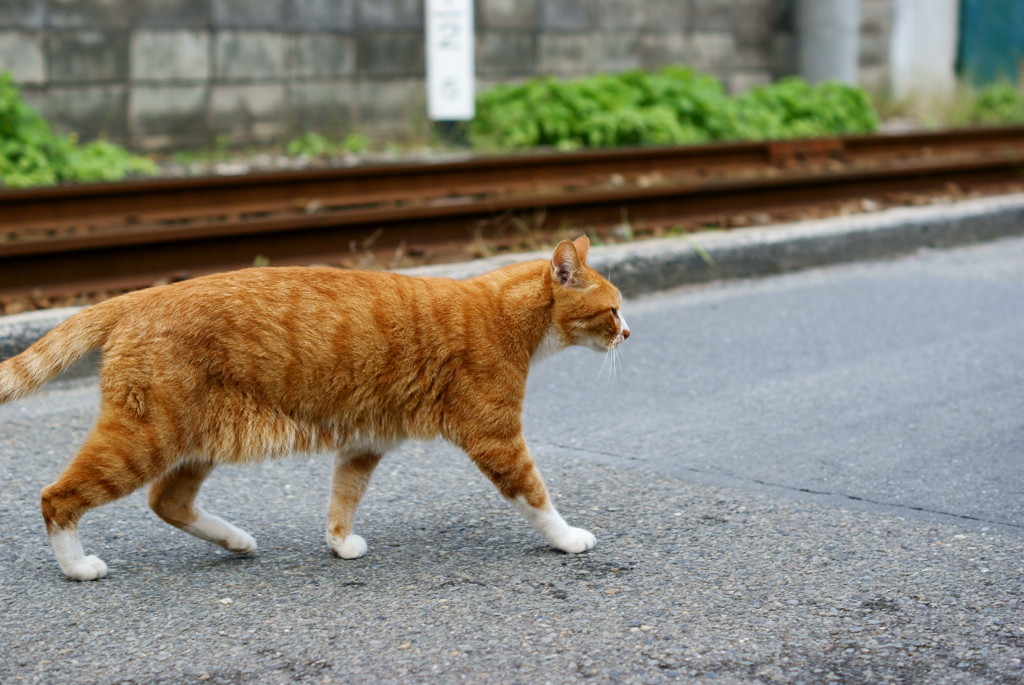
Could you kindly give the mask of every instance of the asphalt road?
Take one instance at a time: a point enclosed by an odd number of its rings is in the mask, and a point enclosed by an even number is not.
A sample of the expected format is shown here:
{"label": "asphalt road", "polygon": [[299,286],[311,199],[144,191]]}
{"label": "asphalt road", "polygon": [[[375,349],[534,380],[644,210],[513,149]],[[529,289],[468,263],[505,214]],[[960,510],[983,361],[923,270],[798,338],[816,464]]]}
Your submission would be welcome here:
{"label": "asphalt road", "polygon": [[395,452],[378,471],[356,525],[371,546],[368,556],[350,563],[329,556],[322,538],[329,458],[306,457],[215,473],[202,495],[205,507],[251,531],[261,543],[258,555],[240,559],[161,524],[147,509],[141,493],[92,513],[81,527],[87,551],[106,558],[112,573],[99,583],[65,581],[48,550],[38,509],[38,491],[56,475],[95,417],[96,387],[89,380],[61,383],[0,412],[0,683],[212,682],[623,682],[816,683],[820,682],[1017,683],[1024,681],[1024,474],[1024,240],[1017,239],[888,261],[849,265],[753,281],[721,283],[630,300],[623,309],[633,333],[615,365],[590,351],[572,350],[544,362],[531,377],[525,421],[534,452],[566,519],[597,534],[597,549],[571,557],[547,549],[460,455],[442,444],[410,444]]}

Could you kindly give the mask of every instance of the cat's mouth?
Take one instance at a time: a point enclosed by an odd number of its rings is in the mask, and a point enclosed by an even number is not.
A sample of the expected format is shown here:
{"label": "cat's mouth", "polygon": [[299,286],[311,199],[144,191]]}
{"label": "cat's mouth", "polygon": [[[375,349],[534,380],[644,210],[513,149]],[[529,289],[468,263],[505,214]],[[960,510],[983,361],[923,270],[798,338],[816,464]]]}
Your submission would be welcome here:
{"label": "cat's mouth", "polygon": [[616,349],[622,344],[628,335],[620,333],[608,341],[604,349],[608,351]]}
{"label": "cat's mouth", "polygon": [[587,347],[599,352],[607,352],[617,349],[629,336],[629,332],[621,332],[617,334],[609,337],[588,337],[581,340],[577,340],[576,344]]}

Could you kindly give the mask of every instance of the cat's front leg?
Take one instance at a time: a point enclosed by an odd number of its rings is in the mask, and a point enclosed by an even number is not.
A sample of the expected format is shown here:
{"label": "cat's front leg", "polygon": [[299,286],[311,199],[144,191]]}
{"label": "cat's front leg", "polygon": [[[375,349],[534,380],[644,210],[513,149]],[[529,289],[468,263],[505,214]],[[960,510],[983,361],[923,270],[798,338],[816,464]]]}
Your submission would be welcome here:
{"label": "cat's front leg", "polygon": [[551,502],[545,484],[523,439],[521,435],[501,441],[484,438],[470,443],[467,452],[482,472],[490,478],[499,491],[552,546],[567,553],[581,553],[592,549],[596,543],[596,537],[585,529],[571,526],[564,520]]}
{"label": "cat's front leg", "polygon": [[355,452],[343,451],[336,458],[329,501],[326,540],[334,555],[346,559],[354,559],[363,556],[368,549],[363,537],[352,532],[355,511],[364,493],[374,469],[383,455],[373,452],[359,451]]}
{"label": "cat's front leg", "polygon": [[596,544],[596,536],[584,529],[568,525],[549,500],[545,506],[537,507],[531,504],[523,495],[510,499],[511,503],[537,531],[544,535],[553,546],[565,552],[575,554],[585,552],[593,548]]}

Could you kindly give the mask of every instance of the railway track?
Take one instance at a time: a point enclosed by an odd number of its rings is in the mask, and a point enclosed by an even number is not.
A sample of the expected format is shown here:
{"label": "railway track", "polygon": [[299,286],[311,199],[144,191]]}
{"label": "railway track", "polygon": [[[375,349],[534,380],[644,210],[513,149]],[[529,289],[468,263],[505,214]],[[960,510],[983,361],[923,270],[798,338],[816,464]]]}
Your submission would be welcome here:
{"label": "railway track", "polygon": [[363,266],[372,261],[387,264],[403,256],[427,263],[468,257],[467,244],[485,242],[492,250],[508,247],[524,238],[567,230],[607,231],[625,224],[640,232],[725,224],[736,214],[764,217],[852,199],[877,201],[904,195],[943,192],[952,187],[963,193],[995,192],[1024,181],[1024,127],[915,134],[524,155],[201,178],[147,180],[118,183],[0,191],[0,303],[27,297],[43,300],[64,295],[125,290],[258,263]]}

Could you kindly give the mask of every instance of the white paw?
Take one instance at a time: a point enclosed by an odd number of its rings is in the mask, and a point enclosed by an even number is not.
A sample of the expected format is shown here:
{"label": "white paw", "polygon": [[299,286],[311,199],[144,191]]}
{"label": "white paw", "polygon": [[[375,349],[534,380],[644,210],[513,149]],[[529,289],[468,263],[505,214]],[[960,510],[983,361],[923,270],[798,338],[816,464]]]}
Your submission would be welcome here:
{"label": "white paw", "polygon": [[244,531],[236,528],[232,533],[223,539],[220,543],[224,548],[233,553],[239,555],[249,554],[256,551],[257,545],[255,538],[251,535]]}
{"label": "white paw", "polygon": [[585,529],[574,527],[568,527],[556,536],[552,537],[551,541],[554,546],[565,552],[575,554],[585,552],[593,548],[596,544],[596,540],[595,536]]}
{"label": "white paw", "polygon": [[199,509],[199,516],[193,523],[182,527],[183,530],[199,538],[218,545],[237,555],[244,555],[256,551],[257,547],[256,540],[249,533],[222,519]]}
{"label": "white paw", "polygon": [[98,557],[94,555],[86,556],[62,569],[70,579],[82,581],[94,580],[102,578],[108,573],[108,566]]}
{"label": "white paw", "polygon": [[334,555],[346,559],[353,559],[358,558],[366,554],[367,550],[367,544],[362,536],[355,534],[351,534],[343,538],[341,538],[328,534],[328,542]]}

